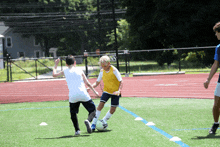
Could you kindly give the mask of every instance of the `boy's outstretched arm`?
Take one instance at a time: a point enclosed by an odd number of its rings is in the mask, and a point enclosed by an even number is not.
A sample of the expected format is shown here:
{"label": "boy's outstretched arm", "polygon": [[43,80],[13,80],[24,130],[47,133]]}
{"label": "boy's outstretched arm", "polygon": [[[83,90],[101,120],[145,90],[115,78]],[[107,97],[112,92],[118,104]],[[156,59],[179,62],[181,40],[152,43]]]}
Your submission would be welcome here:
{"label": "boy's outstretched arm", "polygon": [[64,74],[63,70],[62,72],[61,70],[58,74],[56,70],[59,62],[60,60],[61,59],[56,59],[55,61],[55,65],[53,69],[53,75],[52,73],[53,77],[63,76]]}
{"label": "boy's outstretched arm", "polygon": [[82,73],[83,79],[85,83],[94,93],[94,95],[95,93],[97,97],[99,97],[99,93],[95,90],[88,80],[84,73]]}

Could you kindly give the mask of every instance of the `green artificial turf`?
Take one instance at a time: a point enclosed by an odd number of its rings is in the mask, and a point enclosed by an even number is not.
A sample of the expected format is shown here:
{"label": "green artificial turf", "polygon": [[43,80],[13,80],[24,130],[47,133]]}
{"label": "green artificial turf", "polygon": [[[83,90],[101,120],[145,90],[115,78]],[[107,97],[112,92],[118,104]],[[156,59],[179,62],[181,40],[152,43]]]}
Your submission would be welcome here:
{"label": "green artificial turf", "polygon": [[[72,146],[77,147],[85,147],[83,146],[98,147],[102,146],[105,147],[132,147],[136,146],[141,147],[176,147],[181,145],[169,140],[166,135],[161,134],[161,130],[174,137],[179,137],[184,144],[195,147],[217,146],[220,137],[218,129],[216,135],[208,136],[208,130],[212,125],[213,121],[212,114],[212,110],[213,100],[205,99],[185,99],[163,98],[120,98],[120,107],[118,107],[108,122],[108,130],[105,132],[100,132],[96,131],[91,134],[87,133],[84,121],[88,115],[84,107],[81,105],[78,116],[79,124],[81,131],[81,135],[77,137],[73,135],[75,132],[70,118],[68,101],[43,102],[23,103],[1,104],[0,107],[0,123],[1,121],[0,130],[0,146],[9,147],[15,146],[20,147],[28,146],[29,147],[51,147],[55,146],[64,147]],[[135,120],[136,116],[137,116],[148,122],[153,122],[159,131],[150,127],[140,120]],[[107,102],[100,115],[101,120],[110,108],[110,101]],[[49,125],[43,126],[39,126],[43,121]],[[95,99],[94,101],[97,106],[100,99]],[[122,106],[125,110],[121,109]]]}

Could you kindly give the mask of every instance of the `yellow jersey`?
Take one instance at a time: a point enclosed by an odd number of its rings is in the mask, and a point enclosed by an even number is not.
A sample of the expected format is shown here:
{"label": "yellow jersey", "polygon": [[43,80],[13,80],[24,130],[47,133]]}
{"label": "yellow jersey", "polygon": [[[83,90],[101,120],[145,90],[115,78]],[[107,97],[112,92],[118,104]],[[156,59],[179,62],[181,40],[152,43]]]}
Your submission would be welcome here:
{"label": "yellow jersey", "polygon": [[109,71],[107,73],[104,69],[103,71],[103,75],[102,77],[104,85],[104,89],[103,90],[110,94],[111,94],[116,91],[118,91],[120,83],[117,78],[113,72],[113,67],[111,66]]}

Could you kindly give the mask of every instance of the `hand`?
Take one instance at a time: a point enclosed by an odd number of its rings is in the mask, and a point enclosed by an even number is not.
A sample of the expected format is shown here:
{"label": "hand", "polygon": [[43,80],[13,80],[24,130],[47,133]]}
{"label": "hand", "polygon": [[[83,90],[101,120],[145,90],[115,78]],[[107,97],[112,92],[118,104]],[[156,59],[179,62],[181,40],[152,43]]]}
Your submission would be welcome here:
{"label": "hand", "polygon": [[113,91],[113,95],[115,95],[119,96],[120,95],[120,91],[115,91],[114,93]]}
{"label": "hand", "polygon": [[89,93],[90,92],[90,88],[87,88],[87,92]]}
{"label": "hand", "polygon": [[207,89],[209,85],[210,81],[206,80],[206,82],[204,82],[204,87]]}
{"label": "hand", "polygon": [[99,98],[100,97],[98,92],[96,91],[95,90],[96,98]]}
{"label": "hand", "polygon": [[59,57],[58,59],[55,60],[55,68],[56,68],[60,61]]}

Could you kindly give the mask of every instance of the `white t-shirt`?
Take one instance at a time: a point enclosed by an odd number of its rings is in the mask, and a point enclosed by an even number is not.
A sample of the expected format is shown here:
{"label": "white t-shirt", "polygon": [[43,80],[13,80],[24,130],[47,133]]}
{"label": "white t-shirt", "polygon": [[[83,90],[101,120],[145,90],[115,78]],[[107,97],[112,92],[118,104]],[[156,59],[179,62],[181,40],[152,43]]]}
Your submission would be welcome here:
{"label": "white t-shirt", "polygon": [[85,84],[83,80],[82,73],[84,72],[80,69],[79,69],[72,67],[70,70],[69,68],[64,70],[64,74],[66,78],[67,86],[68,84],[69,94],[69,102],[71,103],[75,103],[81,101],[86,102],[84,101],[89,101],[91,98],[88,93],[86,89]]}

